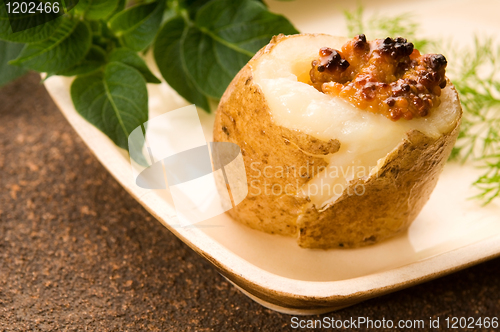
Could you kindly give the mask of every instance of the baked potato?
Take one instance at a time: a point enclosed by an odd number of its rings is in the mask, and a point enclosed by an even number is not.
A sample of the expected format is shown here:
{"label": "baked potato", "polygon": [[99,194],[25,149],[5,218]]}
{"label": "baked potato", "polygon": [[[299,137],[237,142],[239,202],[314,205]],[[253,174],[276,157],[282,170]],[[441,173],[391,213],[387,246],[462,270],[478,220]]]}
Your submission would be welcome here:
{"label": "baked potato", "polygon": [[458,135],[462,111],[456,90],[445,76],[446,59],[441,55],[422,55],[403,38],[367,41],[363,34],[350,39],[320,34],[302,34],[289,36],[277,36],[254,56],[234,79],[225,92],[218,107],[214,127],[214,141],[238,143],[242,151],[247,177],[248,195],[241,203],[227,212],[236,220],[258,230],[297,238],[298,245],[307,248],[353,248],[375,243],[391,237],[407,229],[429,198]]}

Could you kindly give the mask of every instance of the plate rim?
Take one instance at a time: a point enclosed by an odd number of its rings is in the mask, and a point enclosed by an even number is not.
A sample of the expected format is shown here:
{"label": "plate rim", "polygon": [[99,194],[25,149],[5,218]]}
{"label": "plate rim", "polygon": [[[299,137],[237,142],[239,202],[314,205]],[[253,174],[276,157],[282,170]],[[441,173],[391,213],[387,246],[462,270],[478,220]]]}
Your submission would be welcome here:
{"label": "plate rim", "polygon": [[[500,233],[467,245],[395,268],[358,277],[335,281],[314,281],[298,280],[280,276],[254,265],[231,251],[196,227],[188,228],[173,227],[167,218],[163,217],[152,206],[156,197],[147,193],[141,195],[112,166],[121,160],[115,157],[122,153],[119,148],[107,137],[77,113],[71,102],[71,107],[64,106],[60,96],[66,94],[70,101],[68,86],[72,79],[54,76],[44,81],[44,85],[55,104],[82,140],[99,161],[127,192],[172,233],[197,253],[206,259],[224,276],[237,286],[261,300],[282,308],[284,312],[292,310],[296,314],[300,314],[301,310],[326,312],[358,303],[362,301],[396,291],[443,276],[500,256]],[[84,131],[91,131],[94,136],[82,135]]]}

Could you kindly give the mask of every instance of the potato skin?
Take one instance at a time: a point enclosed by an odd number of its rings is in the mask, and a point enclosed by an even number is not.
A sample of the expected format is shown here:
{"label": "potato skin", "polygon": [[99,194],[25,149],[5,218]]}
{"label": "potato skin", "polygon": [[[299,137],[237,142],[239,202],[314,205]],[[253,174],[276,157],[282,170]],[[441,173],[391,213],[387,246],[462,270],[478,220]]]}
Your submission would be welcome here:
{"label": "potato skin", "polygon": [[[300,174],[297,166],[310,164],[327,166],[323,158],[312,156],[304,152],[309,150],[313,152],[324,151],[337,151],[339,146],[338,142],[323,142],[307,135],[278,126],[272,122],[270,112],[263,95],[258,86],[253,84],[250,66],[247,65],[240,71],[224,94],[219,105],[214,126],[214,141],[237,143],[241,148],[246,170],[249,188],[247,198],[227,212],[235,219],[244,223],[253,228],[272,233],[293,236],[297,235],[296,219],[303,211],[307,200],[290,195],[274,195],[258,194],[272,190],[272,186],[283,188],[290,188],[290,194],[296,186],[300,187],[312,177],[307,174]],[[274,176],[279,166],[289,170],[288,174],[281,177]],[[272,175],[267,178],[265,174]]]}
{"label": "potato skin", "polygon": [[[297,237],[298,244],[305,248],[353,248],[375,243],[395,235],[407,229],[428,200],[459,133],[459,120],[450,132],[436,139],[428,137],[416,130],[409,132],[406,139],[387,156],[378,173],[365,180],[359,179],[346,188],[343,194],[334,204],[319,211],[314,205],[303,198],[294,196],[296,190],[309,181],[314,175],[299,170],[328,165],[322,156],[338,151],[340,143],[335,140],[324,142],[306,134],[279,126],[274,123],[264,95],[257,84],[253,83],[252,66],[261,56],[282,40],[289,37],[277,36],[250,61],[233,80],[220,101],[214,126],[214,140],[235,143],[241,147],[246,170],[249,188],[247,197],[238,205],[227,213],[233,218],[253,228],[270,233]],[[291,189],[281,195],[272,194],[270,188]],[[364,186],[364,195],[353,194],[360,184]],[[290,170],[284,174],[274,172],[281,168]]]}
{"label": "potato skin", "polygon": [[371,177],[366,180],[358,179],[350,188],[362,183],[365,189],[364,195],[349,195],[346,190],[340,198],[331,206],[320,212],[313,206],[308,207],[305,212],[297,221],[299,232],[298,244],[303,247],[310,248],[330,248],[339,247],[352,248],[374,243],[391,237],[407,229],[428,200],[437,183],[440,174],[458,135],[459,129],[458,124],[452,132],[435,140],[415,130],[409,132],[407,137],[397,148],[390,153],[376,176]]}

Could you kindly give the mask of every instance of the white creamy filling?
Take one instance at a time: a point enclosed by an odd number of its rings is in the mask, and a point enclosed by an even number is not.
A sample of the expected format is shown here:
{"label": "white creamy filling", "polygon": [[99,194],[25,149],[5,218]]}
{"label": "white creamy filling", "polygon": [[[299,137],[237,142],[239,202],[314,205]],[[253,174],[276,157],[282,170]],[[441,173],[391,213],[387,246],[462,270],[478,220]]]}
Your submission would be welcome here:
{"label": "white creamy filling", "polygon": [[436,137],[450,130],[459,114],[456,92],[449,86],[442,90],[441,105],[427,117],[408,120],[392,121],[384,116],[359,109],[340,98],[324,94],[308,84],[311,61],[317,57],[319,49],[326,46],[339,50],[347,39],[323,35],[293,36],[281,42],[260,58],[258,64],[253,63],[254,81],[262,90],[272,114],[273,121],[278,125],[305,133],[322,140],[338,139],[342,147],[335,154],[324,156],[329,166],[325,169],[319,169],[313,165],[308,165],[308,171],[316,175],[302,189],[301,196],[309,196],[314,204],[319,207],[335,202],[352,179],[369,176],[370,172],[376,169],[379,160],[383,158],[399,144],[411,129],[416,129],[431,137]]}

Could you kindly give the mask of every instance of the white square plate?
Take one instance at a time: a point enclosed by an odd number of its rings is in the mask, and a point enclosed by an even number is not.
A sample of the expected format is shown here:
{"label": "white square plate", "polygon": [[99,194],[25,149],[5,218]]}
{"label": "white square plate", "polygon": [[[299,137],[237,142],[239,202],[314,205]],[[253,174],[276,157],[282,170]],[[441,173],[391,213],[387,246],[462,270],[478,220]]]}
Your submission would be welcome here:
{"label": "white square plate", "polygon": [[[409,231],[394,239],[375,245],[358,249],[312,250],[299,248],[294,239],[259,232],[235,222],[226,215],[220,215],[191,227],[179,228],[171,197],[166,191],[141,189],[135,185],[127,153],[117,147],[102,133],[81,117],[74,109],[69,92],[71,78],[51,77],[45,82],[46,88],[69,122],[101,162],[129,193],[134,197],[162,223],[188,245],[216,266],[221,273],[254,300],[272,309],[287,313],[300,314],[322,313],[345,307],[361,301],[435,278],[500,255],[500,207],[498,200],[483,208],[478,201],[467,199],[474,194],[470,185],[478,176],[478,171],[469,166],[447,165],[430,200]],[[366,2],[367,15],[377,11],[384,15],[411,13],[414,20],[422,23],[422,35],[432,37],[449,37],[462,44],[472,43],[474,33],[492,35],[500,31],[500,23],[496,14],[500,12],[500,2],[493,0],[392,1],[386,0]],[[346,35],[342,9],[353,9],[352,1],[302,0],[283,2],[270,0],[270,10],[286,15],[302,32],[318,32],[340,35]],[[151,118],[188,104],[163,82],[161,85],[148,85]],[[198,111],[206,139],[211,142],[214,116]]]}

